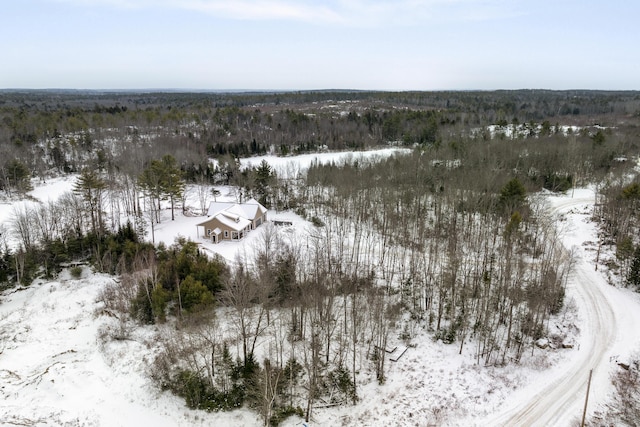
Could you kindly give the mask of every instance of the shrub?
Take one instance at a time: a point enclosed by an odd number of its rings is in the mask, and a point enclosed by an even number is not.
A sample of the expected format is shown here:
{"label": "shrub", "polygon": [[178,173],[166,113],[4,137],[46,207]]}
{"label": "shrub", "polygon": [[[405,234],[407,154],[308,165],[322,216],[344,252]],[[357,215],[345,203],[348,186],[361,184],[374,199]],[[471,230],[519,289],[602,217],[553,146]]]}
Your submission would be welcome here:
{"label": "shrub", "polygon": [[273,414],[269,420],[269,425],[273,427],[277,426],[282,422],[289,417],[294,415],[298,416],[302,418],[304,416],[304,412],[302,408],[298,406],[297,407],[289,406],[285,406],[283,407],[279,407],[275,409]]}
{"label": "shrub", "polygon": [[303,206],[299,206],[299,207],[295,209],[295,213],[301,217],[304,218],[306,218],[307,213],[305,208]]}
{"label": "shrub", "polygon": [[244,389],[241,385],[235,384],[228,392],[222,392],[210,385],[208,381],[197,373],[187,370],[181,370],[174,376],[173,380],[166,385],[167,388],[176,394],[184,398],[187,406],[192,409],[199,409],[211,412],[224,411],[235,409],[243,405],[245,399],[246,393]]}
{"label": "shrub", "polygon": [[149,299],[147,292],[149,292],[148,288],[148,284],[141,284],[138,289],[136,297],[131,300],[131,316],[144,324],[153,324],[155,320],[152,303]]}
{"label": "shrub", "polygon": [[310,220],[313,225],[317,227],[322,227],[325,225],[323,221],[316,216],[313,216]]}
{"label": "shrub", "polygon": [[543,187],[548,190],[555,192],[564,192],[572,188],[573,181],[573,177],[570,175],[560,175],[555,173],[551,173],[543,176]]}
{"label": "shrub", "polygon": [[82,275],[83,271],[83,267],[81,266],[75,266],[70,269],[70,275],[75,279],[80,279]]}
{"label": "shrub", "polygon": [[355,403],[357,401],[356,388],[349,370],[342,366],[340,366],[328,374],[328,386],[333,389],[332,398],[332,402],[337,403],[345,403],[350,401]]}
{"label": "shrub", "polygon": [[187,311],[187,312],[194,311],[212,304],[214,300],[213,296],[203,284],[192,276],[188,275],[181,283],[179,289],[179,301],[181,305],[181,309]]}
{"label": "shrub", "polygon": [[175,391],[184,398],[187,406],[192,409],[196,409],[201,408],[207,399],[207,395],[209,394],[208,387],[204,379],[192,371],[184,370],[177,373],[175,380]]}

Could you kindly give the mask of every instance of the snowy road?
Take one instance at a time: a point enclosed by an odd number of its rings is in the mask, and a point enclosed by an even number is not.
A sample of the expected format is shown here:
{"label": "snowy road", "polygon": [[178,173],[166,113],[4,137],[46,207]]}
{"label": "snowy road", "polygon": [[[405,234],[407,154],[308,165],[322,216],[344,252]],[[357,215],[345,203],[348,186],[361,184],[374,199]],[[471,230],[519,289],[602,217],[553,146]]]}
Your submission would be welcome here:
{"label": "snowy road", "polygon": [[[577,261],[567,288],[567,296],[574,299],[583,317],[581,326],[582,334],[579,350],[575,358],[571,360],[551,383],[540,385],[537,392],[533,392],[529,399],[520,402],[489,421],[487,425],[522,426],[570,426],[581,420],[586,395],[589,372],[593,369],[592,391],[598,386],[607,388],[611,351],[616,340],[617,320],[607,288],[610,288],[601,275],[595,272],[593,262],[585,256],[585,250],[579,246]],[[573,209],[589,206],[589,212],[594,202],[593,197],[557,200],[553,207],[553,213],[564,214]],[[562,238],[567,249],[576,248],[586,236],[569,233]],[[571,229],[579,228],[577,217],[567,217]]]}

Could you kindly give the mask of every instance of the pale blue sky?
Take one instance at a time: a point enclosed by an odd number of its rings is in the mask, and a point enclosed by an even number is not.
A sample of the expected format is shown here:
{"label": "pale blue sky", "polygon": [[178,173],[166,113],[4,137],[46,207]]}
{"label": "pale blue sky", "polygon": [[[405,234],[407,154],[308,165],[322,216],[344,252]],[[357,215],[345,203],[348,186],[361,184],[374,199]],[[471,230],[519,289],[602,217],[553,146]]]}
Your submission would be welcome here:
{"label": "pale blue sky", "polygon": [[125,89],[171,88],[184,89],[330,89],[414,90],[543,88],[554,89],[640,89],[640,2],[629,0],[263,0],[0,0],[0,88],[80,88]]}

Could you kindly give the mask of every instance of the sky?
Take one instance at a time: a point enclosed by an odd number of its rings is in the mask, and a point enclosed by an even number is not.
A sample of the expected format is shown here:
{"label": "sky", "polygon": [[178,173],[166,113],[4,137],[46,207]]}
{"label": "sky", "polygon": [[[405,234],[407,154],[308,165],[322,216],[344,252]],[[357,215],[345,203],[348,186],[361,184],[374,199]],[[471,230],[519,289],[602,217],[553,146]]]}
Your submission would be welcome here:
{"label": "sky", "polygon": [[0,88],[268,90],[356,89],[363,90],[583,89],[640,90],[640,27],[636,22],[640,12],[640,2],[625,0],[203,0],[0,0]]}

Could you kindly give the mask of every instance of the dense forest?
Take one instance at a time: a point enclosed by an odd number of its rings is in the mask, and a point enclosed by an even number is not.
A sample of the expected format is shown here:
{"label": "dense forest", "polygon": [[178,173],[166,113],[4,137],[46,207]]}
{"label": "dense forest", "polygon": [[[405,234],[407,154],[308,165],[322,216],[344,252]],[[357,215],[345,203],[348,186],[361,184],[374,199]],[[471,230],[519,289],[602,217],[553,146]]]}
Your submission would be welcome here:
{"label": "dense forest", "polygon": [[[558,228],[542,199],[541,192],[563,192],[590,184],[597,189],[598,201],[594,216],[601,226],[600,244],[615,247],[617,258],[608,265],[631,288],[640,290],[640,183],[637,172],[640,142],[640,92],[525,91],[433,92],[143,93],[2,91],[0,97],[0,189],[8,202],[25,196],[35,181],[71,173],[78,177],[72,193],[34,209],[15,210],[12,222],[0,225],[0,286],[28,285],[36,278],[53,278],[62,268],[87,263],[119,278],[101,297],[106,311],[120,320],[120,327],[104,339],[125,339],[133,328],[151,324],[162,325],[161,350],[149,369],[156,384],[185,398],[187,406],[212,411],[247,405],[258,410],[267,426],[296,413],[309,421],[315,406],[357,403],[363,375],[369,371],[380,384],[385,382],[385,350],[389,341],[410,343],[418,330],[428,330],[433,338],[473,354],[479,366],[518,363],[526,351],[534,352],[536,340],[549,336],[548,319],[561,312],[573,258],[560,244]],[[179,238],[173,246],[154,245],[154,225],[158,223],[161,202],[185,211],[184,190],[188,185],[204,193],[217,184],[233,185],[270,208],[293,211],[313,224],[312,233],[292,237],[266,226],[254,253],[234,262],[203,254],[196,243]],[[239,158],[268,153],[281,156],[333,150],[366,150],[386,146],[404,146],[412,151],[379,160],[312,165],[307,172],[284,176],[265,163],[253,168],[240,168]],[[9,246],[8,235],[19,243]]]}
{"label": "dense forest", "polygon": [[283,154],[320,150],[364,149],[388,143],[431,145],[457,138],[473,129],[491,125],[526,125],[532,133],[535,126],[544,124],[542,131],[548,133],[558,125],[618,127],[633,122],[623,118],[637,117],[640,106],[639,94],[633,92],[535,91],[410,93],[322,92],[268,94],[230,94],[34,92],[4,91],[0,97],[0,129],[3,181],[9,179],[7,160],[17,159],[37,177],[43,178],[53,170],[61,172],[76,172],[87,166],[107,167],[113,163],[121,169],[139,168],[152,159],[171,153],[181,164],[205,167],[207,156],[229,155],[235,157],[273,151]]}

